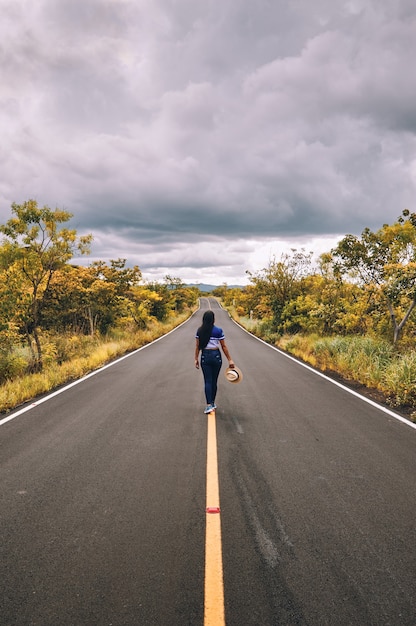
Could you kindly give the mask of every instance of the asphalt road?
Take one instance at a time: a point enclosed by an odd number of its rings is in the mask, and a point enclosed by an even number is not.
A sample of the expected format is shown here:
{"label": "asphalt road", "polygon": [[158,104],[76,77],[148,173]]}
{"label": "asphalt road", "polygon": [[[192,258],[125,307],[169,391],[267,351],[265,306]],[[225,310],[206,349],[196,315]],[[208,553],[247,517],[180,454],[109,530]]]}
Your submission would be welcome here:
{"label": "asphalt road", "polygon": [[[176,331],[0,426],[1,491],[0,496],[1,551],[0,580],[0,625],[64,626],[104,625],[203,625],[206,447],[207,432],[201,371],[194,369],[194,336],[202,311]],[[253,338],[236,326],[213,300],[217,324],[223,327],[232,357],[245,374],[242,384],[227,384],[221,372],[216,414],[224,576],[226,626],[308,625],[413,626],[416,622],[416,431]],[[209,306],[209,299],[202,299],[201,308]]]}

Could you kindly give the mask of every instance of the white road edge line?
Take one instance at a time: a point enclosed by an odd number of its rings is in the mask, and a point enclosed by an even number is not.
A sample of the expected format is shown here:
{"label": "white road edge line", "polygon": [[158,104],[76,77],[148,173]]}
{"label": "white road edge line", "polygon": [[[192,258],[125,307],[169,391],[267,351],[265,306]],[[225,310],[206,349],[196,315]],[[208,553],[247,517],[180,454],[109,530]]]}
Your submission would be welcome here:
{"label": "white road edge line", "polygon": [[416,424],[370,399],[367,398],[344,385],[332,379],[321,372],[302,362],[274,346],[266,342],[248,331],[234,320],[230,318],[235,324],[245,332],[270,348],[299,365],[307,369],[317,375],[351,394],[381,411],[399,421],[416,430]]}
{"label": "white road edge line", "polygon": [[10,421],[32,409],[60,394],[81,383],[89,378],[118,363],[130,357],[144,349],[168,336],[183,325],[191,320],[194,315],[198,312],[199,308],[187,319],[172,330],[151,342],[103,366],[98,369],[93,371],[79,379],[53,392],[42,398],[35,400],[21,409],[19,409],[6,417],[0,420],[0,426]]}

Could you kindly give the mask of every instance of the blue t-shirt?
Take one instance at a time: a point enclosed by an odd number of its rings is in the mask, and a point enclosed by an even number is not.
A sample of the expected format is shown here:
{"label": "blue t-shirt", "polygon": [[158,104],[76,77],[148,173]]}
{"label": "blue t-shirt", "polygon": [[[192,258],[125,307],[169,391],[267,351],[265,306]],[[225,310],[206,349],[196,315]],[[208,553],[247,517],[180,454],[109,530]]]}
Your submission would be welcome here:
{"label": "blue t-shirt", "polygon": [[[225,337],[222,329],[214,325],[211,334],[210,338],[205,349],[219,349],[220,347],[220,340],[221,340],[225,339]],[[195,338],[199,338],[198,332]]]}

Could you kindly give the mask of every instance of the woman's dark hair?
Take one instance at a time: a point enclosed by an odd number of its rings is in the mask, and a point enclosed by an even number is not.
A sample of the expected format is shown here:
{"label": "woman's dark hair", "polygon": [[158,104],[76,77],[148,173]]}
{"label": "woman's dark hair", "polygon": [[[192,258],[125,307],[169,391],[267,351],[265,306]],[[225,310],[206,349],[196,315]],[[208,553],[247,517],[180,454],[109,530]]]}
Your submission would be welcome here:
{"label": "woman's dark hair", "polygon": [[209,310],[204,312],[202,321],[202,325],[198,328],[197,335],[199,338],[199,347],[202,351],[207,345],[211,336],[212,330],[214,323],[215,319],[213,311]]}

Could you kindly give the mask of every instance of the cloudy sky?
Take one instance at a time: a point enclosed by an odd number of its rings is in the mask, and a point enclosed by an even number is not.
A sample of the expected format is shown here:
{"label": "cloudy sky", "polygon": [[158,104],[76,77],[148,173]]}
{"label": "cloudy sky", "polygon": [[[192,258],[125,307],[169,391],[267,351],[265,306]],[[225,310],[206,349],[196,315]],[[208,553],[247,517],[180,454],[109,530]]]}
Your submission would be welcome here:
{"label": "cloudy sky", "polygon": [[318,253],[329,250],[341,236],[395,221],[405,207],[415,211],[416,171],[416,5],[414,0],[87,0],[0,0],[0,222],[10,218],[10,204],[33,198],[41,205],[64,208],[75,215],[71,223],[80,234],[93,233],[92,260],[126,258],[129,265],[138,264],[146,280],[162,280],[167,273],[193,283],[247,283],[246,270],[258,271],[275,255],[295,247]]}

